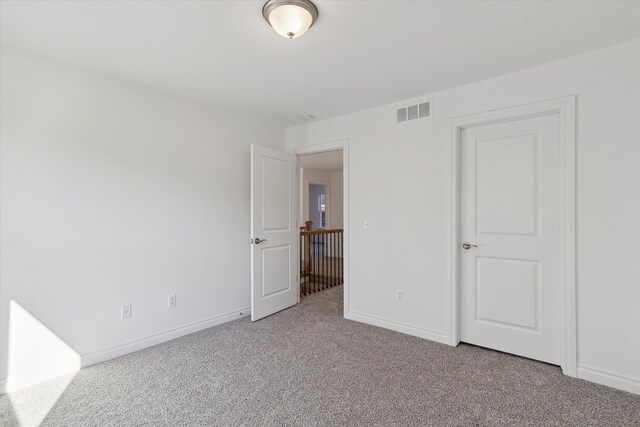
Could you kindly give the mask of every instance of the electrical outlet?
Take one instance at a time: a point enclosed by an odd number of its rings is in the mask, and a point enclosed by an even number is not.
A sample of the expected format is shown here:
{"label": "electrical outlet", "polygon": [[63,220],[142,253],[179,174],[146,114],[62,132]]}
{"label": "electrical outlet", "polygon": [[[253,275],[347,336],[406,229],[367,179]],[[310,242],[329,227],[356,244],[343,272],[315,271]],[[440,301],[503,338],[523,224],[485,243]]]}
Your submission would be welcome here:
{"label": "electrical outlet", "polygon": [[175,307],[176,305],[176,294],[173,294],[168,296],[168,300],[167,301],[168,307]]}
{"label": "electrical outlet", "polygon": [[130,318],[132,314],[132,305],[130,304],[126,304],[128,305],[123,305],[121,308],[121,319]]}
{"label": "electrical outlet", "polygon": [[404,299],[404,293],[402,289],[398,289],[396,292],[396,299],[400,301],[403,301]]}

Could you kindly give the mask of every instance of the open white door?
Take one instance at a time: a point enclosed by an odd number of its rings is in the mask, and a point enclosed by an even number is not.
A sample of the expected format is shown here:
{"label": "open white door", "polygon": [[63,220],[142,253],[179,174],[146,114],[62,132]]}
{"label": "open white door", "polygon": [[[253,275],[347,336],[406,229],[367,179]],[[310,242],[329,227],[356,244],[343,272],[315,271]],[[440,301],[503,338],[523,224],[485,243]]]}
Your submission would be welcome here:
{"label": "open white door", "polygon": [[252,246],[251,265],[252,270],[251,279],[251,317],[254,321],[270,315],[296,304],[298,292],[297,281],[297,263],[296,194],[296,156],[285,152],[252,144],[251,151],[251,242]]}

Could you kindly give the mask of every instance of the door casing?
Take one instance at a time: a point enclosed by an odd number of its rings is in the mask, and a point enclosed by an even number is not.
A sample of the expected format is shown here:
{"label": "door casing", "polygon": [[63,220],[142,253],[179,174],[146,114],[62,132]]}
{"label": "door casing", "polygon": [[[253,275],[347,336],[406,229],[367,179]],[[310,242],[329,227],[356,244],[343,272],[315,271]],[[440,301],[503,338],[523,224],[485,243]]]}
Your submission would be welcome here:
{"label": "door casing", "polygon": [[563,179],[561,192],[562,206],[562,271],[564,295],[563,308],[561,367],[564,374],[573,377],[577,377],[576,286],[576,275],[575,254],[576,250],[575,227],[575,95],[459,117],[451,119],[451,144],[450,209],[449,240],[450,248],[450,332],[450,345],[457,346],[460,342],[460,265],[461,177],[461,131],[467,128],[551,114],[558,114],[560,125],[559,141],[561,148],[561,175]]}
{"label": "door casing", "polygon": [[[299,156],[303,155],[321,153],[329,151],[342,150],[343,156],[343,238],[343,297],[344,303],[343,316],[347,317],[349,310],[349,237],[349,184],[349,153],[348,149],[349,139],[341,139],[322,143],[313,144],[297,148],[294,153]],[[299,294],[300,280],[297,281],[298,291],[298,303],[300,299]],[[298,185],[302,185],[298,179]]]}

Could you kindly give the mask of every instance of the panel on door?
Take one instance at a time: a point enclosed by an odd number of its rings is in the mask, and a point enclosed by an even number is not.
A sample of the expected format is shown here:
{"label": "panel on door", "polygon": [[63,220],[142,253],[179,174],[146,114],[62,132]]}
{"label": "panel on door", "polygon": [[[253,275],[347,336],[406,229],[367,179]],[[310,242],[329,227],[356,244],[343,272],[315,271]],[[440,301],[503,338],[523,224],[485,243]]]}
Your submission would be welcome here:
{"label": "panel on door", "polygon": [[[515,328],[522,328],[526,330],[537,330],[538,285],[537,281],[539,262],[522,260],[481,257],[476,257],[476,320],[500,326],[506,325]],[[509,304],[503,303],[509,300]]]}
{"label": "panel on door", "polygon": [[296,207],[296,156],[288,153],[257,145],[252,145],[251,152],[251,282],[251,316],[254,321],[294,305],[297,301],[297,235],[295,211]]}
{"label": "panel on door", "polygon": [[480,126],[463,130],[461,141],[461,243],[468,243],[461,248],[461,339],[466,342],[555,364],[560,364],[562,344],[560,332],[562,328],[561,211],[561,181],[558,115],[548,115]]}

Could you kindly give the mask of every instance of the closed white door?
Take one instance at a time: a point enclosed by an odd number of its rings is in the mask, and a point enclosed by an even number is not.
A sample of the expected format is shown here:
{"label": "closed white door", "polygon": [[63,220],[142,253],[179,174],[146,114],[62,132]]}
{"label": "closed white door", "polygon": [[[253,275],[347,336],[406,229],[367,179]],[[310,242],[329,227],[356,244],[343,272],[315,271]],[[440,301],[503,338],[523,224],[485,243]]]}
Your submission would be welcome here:
{"label": "closed white door", "polygon": [[297,253],[296,204],[296,156],[285,152],[252,144],[251,151],[251,281],[251,317],[254,321],[289,307],[297,303],[298,290],[297,285]]}
{"label": "closed white door", "polygon": [[561,260],[562,231],[561,202],[561,152],[559,142],[559,115],[553,114],[463,129],[461,137],[461,308],[461,341],[559,365],[561,360],[563,319],[562,312],[563,294]]}

